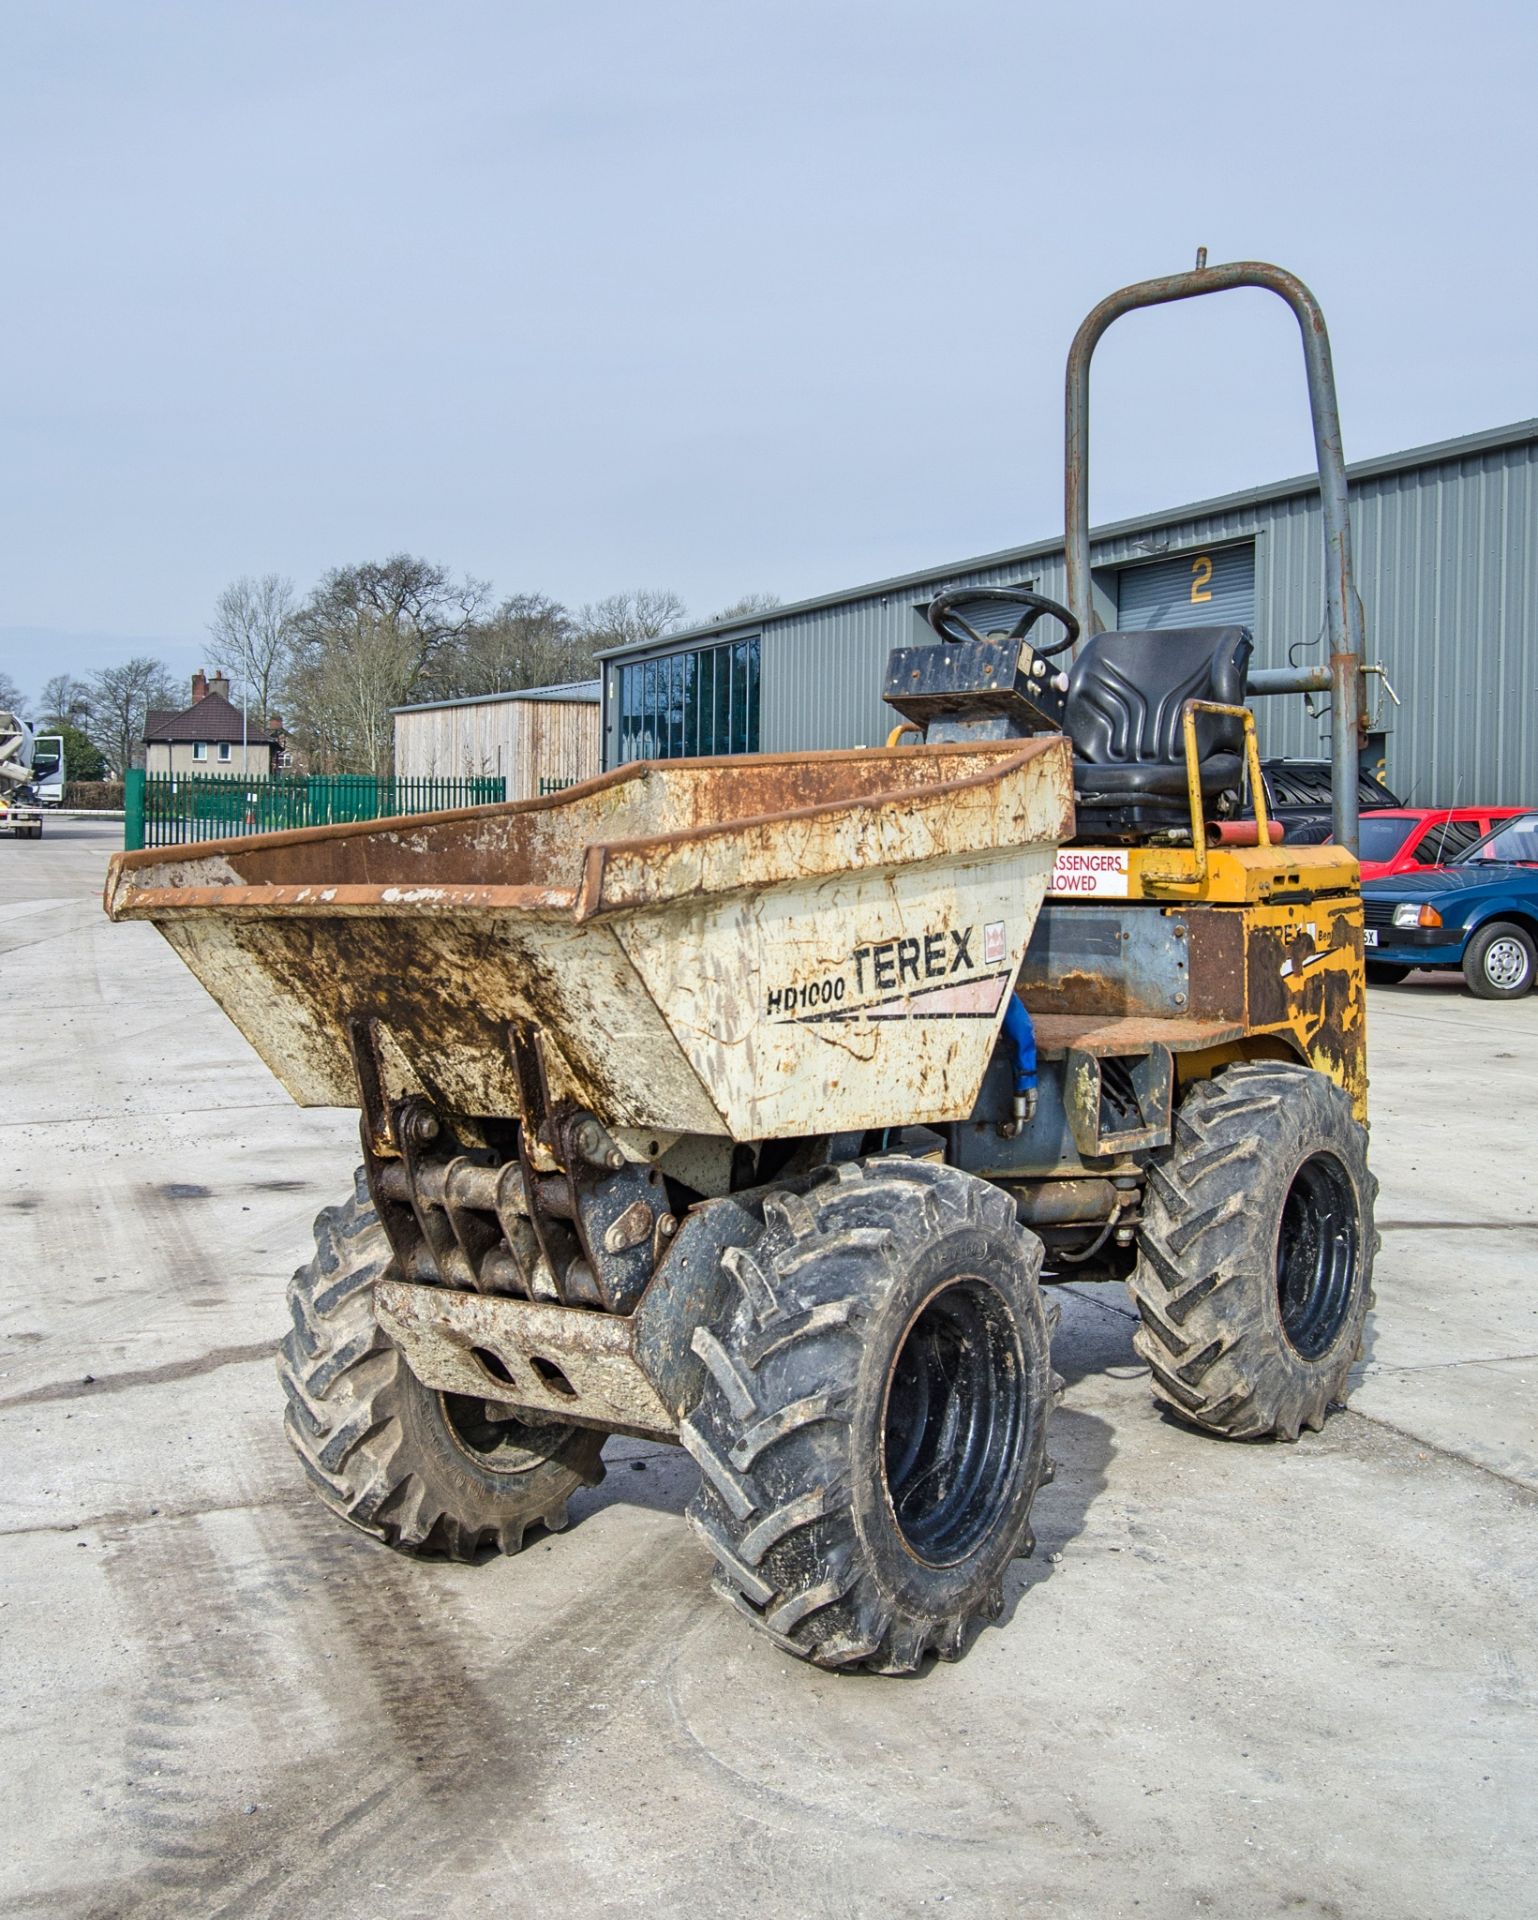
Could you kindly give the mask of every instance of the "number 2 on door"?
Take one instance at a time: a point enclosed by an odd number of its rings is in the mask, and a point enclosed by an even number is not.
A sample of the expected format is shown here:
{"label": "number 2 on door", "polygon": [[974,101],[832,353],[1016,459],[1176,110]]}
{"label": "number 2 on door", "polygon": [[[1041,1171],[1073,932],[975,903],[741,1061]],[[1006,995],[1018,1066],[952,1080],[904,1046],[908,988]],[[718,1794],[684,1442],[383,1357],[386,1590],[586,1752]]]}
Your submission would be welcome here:
{"label": "number 2 on door", "polygon": [[1213,561],[1209,555],[1197,555],[1192,562],[1192,581],[1190,593],[1190,603],[1210,602],[1213,597],[1210,584],[1213,576]]}

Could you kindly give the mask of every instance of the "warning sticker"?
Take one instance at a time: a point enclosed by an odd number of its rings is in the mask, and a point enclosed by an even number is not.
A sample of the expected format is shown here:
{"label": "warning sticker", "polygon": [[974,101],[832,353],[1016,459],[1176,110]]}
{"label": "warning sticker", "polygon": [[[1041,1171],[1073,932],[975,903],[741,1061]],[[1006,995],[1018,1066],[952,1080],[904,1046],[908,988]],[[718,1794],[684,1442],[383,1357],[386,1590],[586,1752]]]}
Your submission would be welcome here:
{"label": "warning sticker", "polygon": [[1057,852],[1048,891],[1051,896],[1127,897],[1129,890],[1129,852],[1123,849],[1063,848]]}

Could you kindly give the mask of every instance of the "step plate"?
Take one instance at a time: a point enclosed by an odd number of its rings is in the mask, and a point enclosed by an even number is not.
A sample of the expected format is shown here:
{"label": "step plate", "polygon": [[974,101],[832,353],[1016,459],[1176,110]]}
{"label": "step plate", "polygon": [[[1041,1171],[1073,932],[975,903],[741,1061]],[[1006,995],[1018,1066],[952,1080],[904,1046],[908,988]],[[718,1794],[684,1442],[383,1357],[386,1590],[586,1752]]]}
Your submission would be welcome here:
{"label": "step plate", "polygon": [[413,1374],[428,1388],[477,1398],[541,1416],[643,1437],[677,1439],[677,1423],[634,1355],[634,1319],[593,1311],[383,1280],[373,1288],[378,1324],[401,1350]]}

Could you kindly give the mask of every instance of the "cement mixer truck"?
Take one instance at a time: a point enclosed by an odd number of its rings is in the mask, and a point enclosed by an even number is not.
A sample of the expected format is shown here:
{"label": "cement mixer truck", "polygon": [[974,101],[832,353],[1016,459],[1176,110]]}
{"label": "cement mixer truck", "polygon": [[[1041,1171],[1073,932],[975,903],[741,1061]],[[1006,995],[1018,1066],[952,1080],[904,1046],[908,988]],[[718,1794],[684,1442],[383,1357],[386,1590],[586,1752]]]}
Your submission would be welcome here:
{"label": "cement mixer truck", "polygon": [[39,839],[42,833],[43,811],[36,787],[35,765],[38,741],[33,729],[17,715],[0,709],[0,831],[9,831],[13,837]]}

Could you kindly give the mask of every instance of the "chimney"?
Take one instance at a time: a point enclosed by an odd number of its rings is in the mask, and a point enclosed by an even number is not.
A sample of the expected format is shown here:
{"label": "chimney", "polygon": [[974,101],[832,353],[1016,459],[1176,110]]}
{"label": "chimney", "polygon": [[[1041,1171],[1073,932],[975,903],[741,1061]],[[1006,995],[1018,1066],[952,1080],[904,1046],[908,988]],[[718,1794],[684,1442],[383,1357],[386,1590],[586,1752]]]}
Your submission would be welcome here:
{"label": "chimney", "polygon": [[204,671],[200,669],[192,675],[191,685],[192,699],[194,705],[206,697],[209,687]]}
{"label": "chimney", "polygon": [[216,673],[207,683],[207,692],[228,700],[230,693],[230,682],[224,675]]}

